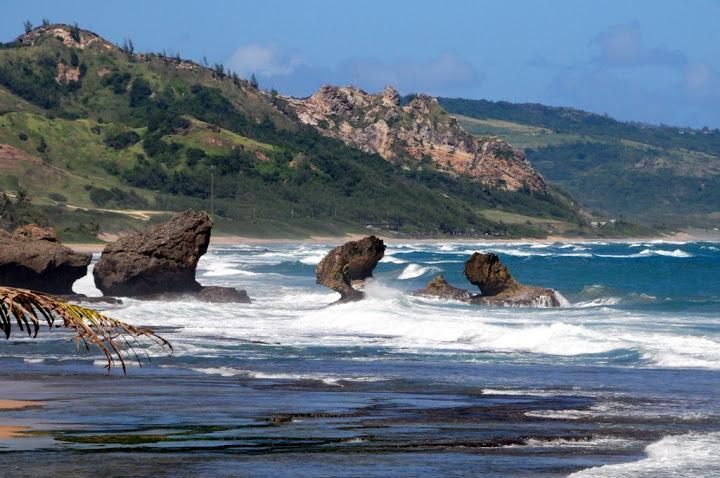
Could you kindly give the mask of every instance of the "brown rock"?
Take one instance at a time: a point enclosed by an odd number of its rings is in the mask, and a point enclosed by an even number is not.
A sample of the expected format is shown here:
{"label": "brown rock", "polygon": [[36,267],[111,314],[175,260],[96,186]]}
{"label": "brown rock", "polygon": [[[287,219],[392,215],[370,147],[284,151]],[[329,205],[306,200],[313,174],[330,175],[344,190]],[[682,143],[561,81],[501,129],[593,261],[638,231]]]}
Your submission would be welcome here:
{"label": "brown rock", "polygon": [[480,288],[482,294],[490,296],[495,295],[505,290],[516,288],[520,285],[511,275],[509,271],[501,262],[498,256],[494,254],[483,254],[475,252],[465,264],[464,269],[465,275],[470,282]]}
{"label": "brown rock", "polygon": [[455,287],[449,284],[442,275],[438,275],[431,280],[425,288],[415,291],[412,295],[428,297],[437,297],[445,299],[460,300],[468,300],[472,295],[466,290]]}
{"label": "brown rock", "polygon": [[72,294],[72,284],[78,279],[86,275],[88,266],[92,258],[90,254],[77,253],[59,243],[56,232],[51,229],[42,228],[34,225],[20,227],[12,235],[0,229],[0,285],[10,286],[40,291],[55,294]]}
{"label": "brown rock", "polygon": [[351,146],[370,153],[376,153],[389,161],[398,162],[407,167],[419,167],[429,156],[438,171],[453,175],[461,175],[491,186],[512,191],[524,189],[545,194],[548,188],[543,179],[532,167],[521,150],[515,149],[505,141],[497,137],[477,138],[466,132],[455,118],[448,114],[440,105],[436,99],[426,95],[417,95],[406,105],[401,105],[399,93],[390,86],[376,96],[354,87],[337,87],[326,85],[307,99],[288,99],[296,111],[300,121],[315,127],[324,135],[338,139]]}
{"label": "brown rock", "polygon": [[198,291],[188,292],[174,292],[154,294],[141,296],[140,299],[147,300],[153,300],[168,301],[186,299],[212,303],[252,303],[246,291],[229,287],[211,286],[205,286]]}
{"label": "brown rock", "polygon": [[340,302],[348,302],[362,299],[364,294],[352,287],[353,281],[362,281],[372,276],[374,268],[384,255],[385,245],[382,240],[374,236],[370,236],[357,241],[351,241],[341,246],[336,247],[329,252],[318,265],[316,269],[316,282],[333,289],[341,294]]}
{"label": "brown rock", "polygon": [[206,212],[187,211],[174,217],[168,222],[150,227],[140,233],[124,237],[105,247],[100,260],[95,267],[93,273],[96,285],[105,295],[122,296],[139,296],[169,292],[199,292],[202,288],[195,278],[195,271],[199,259],[207,250],[210,238],[212,221]]}
{"label": "brown rock", "polygon": [[527,307],[531,306],[560,307],[560,302],[556,293],[553,289],[523,285],[517,282],[495,254],[488,254],[474,253],[465,264],[465,275],[470,282],[480,288],[481,293],[468,299],[471,303],[494,306],[513,307]]}
{"label": "brown rock", "polygon": [[44,228],[34,224],[31,224],[22,226],[14,231],[13,236],[19,239],[38,240],[43,240],[51,242],[58,242],[58,236],[56,232],[53,228]]}

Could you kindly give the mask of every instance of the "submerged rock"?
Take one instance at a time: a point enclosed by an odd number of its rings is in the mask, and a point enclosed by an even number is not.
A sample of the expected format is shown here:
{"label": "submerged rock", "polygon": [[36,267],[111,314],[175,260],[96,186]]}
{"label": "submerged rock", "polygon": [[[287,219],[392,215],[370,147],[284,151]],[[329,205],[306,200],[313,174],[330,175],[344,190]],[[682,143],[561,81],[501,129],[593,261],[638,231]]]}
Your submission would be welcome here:
{"label": "submerged rock", "polygon": [[55,294],[72,294],[72,284],[78,279],[86,275],[92,257],[90,254],[78,253],[59,243],[57,234],[54,229],[40,227],[36,225],[28,225],[17,229],[12,235],[0,229],[0,285],[11,286]]}
{"label": "submerged rock", "polygon": [[556,293],[553,289],[523,285],[517,282],[495,254],[488,254],[474,253],[465,264],[465,275],[470,282],[480,288],[481,293],[468,299],[471,303],[494,306],[509,307],[527,307],[531,306],[542,307],[560,307],[561,304]]}
{"label": "submerged rock", "polygon": [[96,286],[106,295],[133,297],[170,292],[198,292],[203,288],[195,279],[195,273],[198,261],[207,250],[210,238],[212,221],[206,212],[187,211],[174,217],[168,222],[150,227],[139,233],[121,238],[116,242],[105,247],[100,260],[92,271]]}
{"label": "submerged rock", "polygon": [[340,302],[348,302],[362,299],[365,295],[360,291],[354,289],[352,285],[353,281],[363,281],[372,276],[373,270],[384,255],[385,245],[382,240],[374,236],[369,236],[360,240],[348,242],[331,250],[316,267],[316,282],[332,289],[341,294]]}
{"label": "submerged rock", "polygon": [[145,295],[138,298],[145,300],[160,300],[165,301],[186,299],[214,303],[252,303],[246,291],[229,287],[213,286],[204,286],[199,291],[189,292],[175,292]]}
{"label": "submerged rock", "polygon": [[455,287],[449,284],[442,275],[438,275],[432,279],[425,288],[416,291],[412,294],[416,296],[435,297],[446,299],[459,300],[468,300],[472,295],[466,290]]}

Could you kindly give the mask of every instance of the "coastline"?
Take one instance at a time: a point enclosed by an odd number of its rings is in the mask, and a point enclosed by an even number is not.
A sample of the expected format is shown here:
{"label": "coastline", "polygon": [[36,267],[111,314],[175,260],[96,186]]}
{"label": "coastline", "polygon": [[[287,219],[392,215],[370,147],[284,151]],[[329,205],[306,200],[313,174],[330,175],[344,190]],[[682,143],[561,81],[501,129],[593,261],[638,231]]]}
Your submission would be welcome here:
{"label": "coastline", "polygon": [[[708,241],[720,241],[720,233],[694,232],[681,231],[673,234],[642,237],[607,238],[597,237],[571,236],[550,236],[543,238],[515,238],[509,239],[480,237],[474,238],[461,237],[427,238],[397,237],[387,236],[383,238],[386,242],[400,244],[423,243],[427,244],[448,243],[529,243],[550,244],[555,242],[596,243],[600,242],[617,243],[657,241],[681,241],[685,242]],[[313,236],[302,238],[286,238],[256,237],[237,235],[216,235],[211,237],[210,245],[215,246],[245,244],[339,244],[349,241],[358,240],[374,232],[369,231],[367,235],[355,234],[349,234],[341,236]],[[90,253],[99,253],[111,242],[101,243],[66,243],[64,244],[77,252]]]}

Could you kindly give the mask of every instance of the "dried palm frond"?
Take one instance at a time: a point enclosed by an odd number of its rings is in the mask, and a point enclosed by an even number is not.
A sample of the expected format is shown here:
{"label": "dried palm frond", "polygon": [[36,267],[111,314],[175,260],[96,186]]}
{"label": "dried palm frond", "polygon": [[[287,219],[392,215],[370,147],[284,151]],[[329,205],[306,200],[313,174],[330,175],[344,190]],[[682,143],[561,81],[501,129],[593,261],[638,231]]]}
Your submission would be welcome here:
{"label": "dried palm frond", "polygon": [[115,365],[116,359],[121,364],[123,372],[127,372],[123,353],[127,347],[139,362],[139,358],[133,346],[140,339],[146,339],[173,350],[169,342],[154,333],[151,329],[133,326],[106,316],[94,310],[69,303],[57,297],[39,292],[11,287],[0,286],[0,327],[5,333],[6,339],[10,338],[13,319],[18,325],[21,331],[27,331],[29,337],[37,337],[43,318],[52,329],[56,318],[62,319],[62,324],[57,326],[75,330],[75,340],[89,349],[90,345],[96,345],[106,357],[108,370]]}

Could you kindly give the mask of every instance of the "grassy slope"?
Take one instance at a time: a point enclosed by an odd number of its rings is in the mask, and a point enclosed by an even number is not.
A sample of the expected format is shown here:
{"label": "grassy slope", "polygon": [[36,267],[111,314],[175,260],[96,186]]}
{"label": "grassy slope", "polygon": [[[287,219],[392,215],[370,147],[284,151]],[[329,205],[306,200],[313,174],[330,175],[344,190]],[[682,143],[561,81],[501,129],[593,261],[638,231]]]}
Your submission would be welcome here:
{"label": "grassy slope", "polygon": [[[0,115],[0,142],[24,153],[16,160],[0,159],[0,187],[13,192],[20,184],[28,189],[35,202],[43,205],[56,222],[79,218],[73,207],[92,209],[82,220],[99,222],[101,229],[111,230],[129,226],[133,218],[104,211],[122,208],[115,204],[97,206],[91,191],[114,189],[130,195],[143,204],[125,209],[176,210],[188,207],[209,207],[208,195],[211,165],[215,170],[215,211],[219,217],[218,229],[227,232],[265,236],[278,236],[361,232],[368,223],[401,234],[440,235],[455,232],[543,235],[540,227],[556,221],[575,227],[581,220],[561,195],[544,198],[492,190],[434,173],[408,173],[390,165],[378,157],[361,153],[299,125],[278,100],[238,81],[190,63],[149,55],[131,56],[112,48],[90,46],[83,49],[69,49],[50,36],[31,47],[0,48]],[[159,136],[160,143],[175,148],[172,153],[153,156],[142,142],[152,136],[150,129],[153,118],[165,108],[190,121],[188,126],[170,128]],[[58,62],[79,64],[85,72],[77,84],[58,83],[54,78]],[[494,210],[543,218],[537,224],[489,219]],[[104,140],[116,134],[135,132],[141,141],[116,149],[108,146]],[[139,80],[147,81],[152,94],[133,106],[132,85]],[[107,80],[115,75],[127,75],[127,81],[114,89]],[[202,149],[204,156],[191,162],[191,149]],[[156,184],[143,184],[143,179],[163,178]]]}
{"label": "grassy slope", "polygon": [[587,207],[615,216],[622,215],[644,223],[674,226],[717,226],[720,207],[720,138],[716,139],[713,132],[693,131],[681,128],[657,127],[619,122],[587,113],[535,105],[516,105],[483,101],[445,99],[440,101],[452,111],[465,113],[455,115],[471,133],[478,135],[495,135],[508,139],[512,144],[525,149],[534,166],[551,182],[567,190]]}

